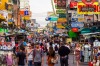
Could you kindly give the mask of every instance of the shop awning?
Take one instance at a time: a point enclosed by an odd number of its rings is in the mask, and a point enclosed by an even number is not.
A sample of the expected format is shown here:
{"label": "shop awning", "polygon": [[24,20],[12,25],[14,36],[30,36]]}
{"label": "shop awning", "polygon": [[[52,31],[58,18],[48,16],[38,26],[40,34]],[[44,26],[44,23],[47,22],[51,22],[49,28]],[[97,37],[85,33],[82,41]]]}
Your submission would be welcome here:
{"label": "shop awning", "polygon": [[84,28],[79,32],[82,34],[87,33],[91,33],[92,32],[90,28]]}

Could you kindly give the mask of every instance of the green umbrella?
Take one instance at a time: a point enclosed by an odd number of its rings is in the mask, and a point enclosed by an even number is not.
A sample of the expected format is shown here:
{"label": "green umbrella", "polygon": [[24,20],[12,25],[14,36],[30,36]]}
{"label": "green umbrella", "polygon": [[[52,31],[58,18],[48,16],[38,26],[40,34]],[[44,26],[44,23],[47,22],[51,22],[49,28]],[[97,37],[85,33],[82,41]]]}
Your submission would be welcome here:
{"label": "green umbrella", "polygon": [[69,37],[72,38],[76,38],[77,37],[77,33],[76,33],[71,30],[68,32]]}
{"label": "green umbrella", "polygon": [[8,30],[6,29],[0,28],[0,32],[8,32]]}

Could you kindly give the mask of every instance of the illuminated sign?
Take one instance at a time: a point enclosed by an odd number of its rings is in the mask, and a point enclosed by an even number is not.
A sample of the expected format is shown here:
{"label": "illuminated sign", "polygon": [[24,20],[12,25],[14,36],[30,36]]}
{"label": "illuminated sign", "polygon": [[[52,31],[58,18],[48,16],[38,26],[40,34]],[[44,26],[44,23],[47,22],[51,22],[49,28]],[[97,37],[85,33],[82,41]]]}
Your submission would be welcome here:
{"label": "illuminated sign", "polygon": [[79,2],[77,6],[78,6],[77,11],[78,14],[100,14],[100,6],[98,6],[98,2],[94,2],[93,4],[88,4],[88,5],[81,2]]}

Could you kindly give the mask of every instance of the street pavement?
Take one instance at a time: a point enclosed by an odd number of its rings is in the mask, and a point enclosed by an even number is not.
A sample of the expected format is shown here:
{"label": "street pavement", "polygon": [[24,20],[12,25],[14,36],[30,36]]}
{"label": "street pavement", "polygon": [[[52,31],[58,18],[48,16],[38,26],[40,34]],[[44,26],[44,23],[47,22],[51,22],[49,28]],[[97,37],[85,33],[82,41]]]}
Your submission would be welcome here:
{"label": "street pavement", "polygon": [[[69,66],[76,66],[75,59],[73,55],[69,55]],[[48,66],[46,62],[47,62],[46,57],[45,55],[44,60],[44,66]],[[88,64],[86,63],[82,63],[78,66],[88,66]],[[59,60],[57,64],[54,65],[57,66],[61,66],[60,63],[60,62]]]}
{"label": "street pavement", "polygon": [[[69,57],[68,61],[69,59],[69,66],[76,66],[75,58],[74,55],[70,54]],[[44,65],[42,66],[48,66],[47,63],[46,55],[45,53],[44,60]],[[78,66],[88,66],[88,64],[86,63],[82,63]],[[60,62],[59,60],[57,64],[54,65],[56,66],[60,66]],[[27,66],[27,65],[28,64],[24,65]],[[16,61],[16,60],[15,59],[15,61]]]}

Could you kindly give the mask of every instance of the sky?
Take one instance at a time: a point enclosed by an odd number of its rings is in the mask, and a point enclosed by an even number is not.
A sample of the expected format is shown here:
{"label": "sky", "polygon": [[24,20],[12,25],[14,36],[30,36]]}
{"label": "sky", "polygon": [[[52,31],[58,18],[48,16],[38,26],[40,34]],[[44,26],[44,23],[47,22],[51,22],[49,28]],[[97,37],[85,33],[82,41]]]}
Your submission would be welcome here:
{"label": "sky", "polygon": [[37,23],[41,24],[39,25],[43,27],[47,25],[46,24],[49,22],[44,20],[46,19],[45,18],[47,17],[47,12],[54,11],[52,9],[51,0],[29,0],[30,8],[30,9],[32,12],[32,18],[35,19],[36,19]]}

